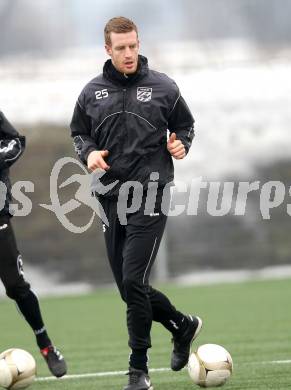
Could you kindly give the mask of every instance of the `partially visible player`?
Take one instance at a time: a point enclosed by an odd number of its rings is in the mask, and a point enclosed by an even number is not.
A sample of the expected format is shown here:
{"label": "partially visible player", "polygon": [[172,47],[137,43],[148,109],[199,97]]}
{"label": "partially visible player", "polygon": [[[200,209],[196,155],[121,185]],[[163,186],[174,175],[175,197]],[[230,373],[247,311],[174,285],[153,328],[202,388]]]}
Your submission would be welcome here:
{"label": "partially visible player", "polygon": [[24,279],[22,258],[18,250],[11,222],[11,213],[9,209],[9,205],[11,200],[11,186],[9,176],[9,168],[23,153],[25,146],[25,137],[18,134],[14,127],[10,124],[2,112],[0,110],[0,277],[5,287],[7,296],[15,301],[21,313],[34,332],[38,346],[42,355],[47,363],[49,369],[54,376],[60,377],[66,374],[67,370],[66,362],[61,354],[52,343],[49,337],[42,318],[38,299],[30,287],[30,284]]}

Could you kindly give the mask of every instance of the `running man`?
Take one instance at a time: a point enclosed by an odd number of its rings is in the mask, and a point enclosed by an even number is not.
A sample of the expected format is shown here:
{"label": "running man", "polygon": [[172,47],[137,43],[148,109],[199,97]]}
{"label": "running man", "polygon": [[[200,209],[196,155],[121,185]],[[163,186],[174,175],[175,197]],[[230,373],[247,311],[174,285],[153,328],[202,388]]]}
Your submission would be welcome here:
{"label": "running man", "polygon": [[[123,17],[117,17],[108,21],[105,27],[105,49],[110,58],[105,64],[102,73],[87,84],[78,98],[71,123],[71,132],[77,154],[90,171],[102,170],[106,172],[100,180],[104,190],[107,186],[109,191],[96,193],[110,224],[103,227],[109,261],[121,296],[127,306],[127,323],[131,352],[129,360],[129,383],[123,390],[149,390],[153,388],[148,372],[148,362],[147,351],[151,346],[150,332],[153,320],[159,322],[172,334],[174,346],[171,359],[171,368],[175,371],[181,370],[188,362],[191,344],[201,330],[202,322],[198,316],[187,315],[177,310],[163,293],[151,287],[149,277],[163,234],[167,218],[162,209],[162,202],[169,184],[173,181],[174,173],[172,158],[183,159],[189,151],[194,134],[194,119],[175,82],[164,74],[149,69],[147,58],[139,54],[138,27],[130,20]],[[119,191],[125,182],[140,183],[143,192],[140,210],[127,214],[127,224],[120,221],[118,213],[118,197],[122,195]],[[145,199],[150,181],[158,183],[154,210],[148,210],[149,206]],[[136,193],[133,188],[127,194],[129,206],[133,201]],[[171,134],[167,139],[168,129]]]}

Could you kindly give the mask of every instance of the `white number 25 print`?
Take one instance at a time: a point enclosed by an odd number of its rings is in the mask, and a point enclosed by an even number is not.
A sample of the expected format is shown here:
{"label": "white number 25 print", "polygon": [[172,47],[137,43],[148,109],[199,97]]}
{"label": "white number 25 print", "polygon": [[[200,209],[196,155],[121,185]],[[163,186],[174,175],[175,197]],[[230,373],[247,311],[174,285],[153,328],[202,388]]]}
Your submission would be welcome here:
{"label": "white number 25 print", "polygon": [[107,98],[108,96],[108,91],[107,89],[103,89],[101,90],[95,91],[95,95],[97,100],[100,99]]}

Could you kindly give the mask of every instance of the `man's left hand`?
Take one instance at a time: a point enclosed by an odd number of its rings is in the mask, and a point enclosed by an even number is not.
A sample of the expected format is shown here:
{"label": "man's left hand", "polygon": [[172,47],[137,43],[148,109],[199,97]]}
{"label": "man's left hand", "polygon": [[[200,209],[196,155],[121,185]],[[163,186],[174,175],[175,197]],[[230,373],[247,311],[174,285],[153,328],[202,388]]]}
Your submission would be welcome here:
{"label": "man's left hand", "polygon": [[170,154],[176,159],[183,159],[186,155],[186,151],[184,146],[182,142],[181,141],[176,139],[176,133],[172,133],[167,143],[167,148]]}

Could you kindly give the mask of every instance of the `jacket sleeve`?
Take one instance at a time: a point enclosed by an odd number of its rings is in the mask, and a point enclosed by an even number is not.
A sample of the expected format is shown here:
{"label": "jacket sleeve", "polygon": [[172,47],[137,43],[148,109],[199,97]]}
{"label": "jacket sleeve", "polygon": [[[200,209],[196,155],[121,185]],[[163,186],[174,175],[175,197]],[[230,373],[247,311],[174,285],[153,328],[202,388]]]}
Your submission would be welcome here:
{"label": "jacket sleeve", "polygon": [[91,118],[87,115],[83,105],[80,102],[80,97],[76,103],[73,115],[70,126],[71,130],[71,135],[73,139],[75,150],[78,156],[83,163],[87,166],[87,158],[91,151],[98,150],[95,140],[91,137]]}
{"label": "jacket sleeve", "polygon": [[191,113],[189,108],[184,99],[178,90],[178,95],[171,111],[168,123],[168,128],[171,133],[175,132],[177,135],[177,139],[181,140],[185,148],[187,154],[190,148],[195,134],[194,131],[194,119]]}
{"label": "jacket sleeve", "polygon": [[0,170],[6,169],[15,163],[22,154],[25,148],[25,137],[20,135],[16,130],[9,122],[4,115],[4,114],[0,112]]}

